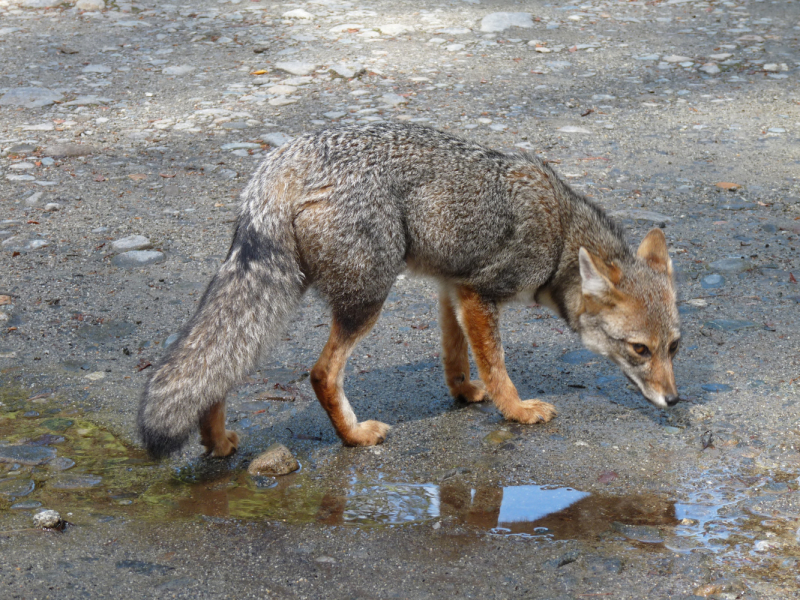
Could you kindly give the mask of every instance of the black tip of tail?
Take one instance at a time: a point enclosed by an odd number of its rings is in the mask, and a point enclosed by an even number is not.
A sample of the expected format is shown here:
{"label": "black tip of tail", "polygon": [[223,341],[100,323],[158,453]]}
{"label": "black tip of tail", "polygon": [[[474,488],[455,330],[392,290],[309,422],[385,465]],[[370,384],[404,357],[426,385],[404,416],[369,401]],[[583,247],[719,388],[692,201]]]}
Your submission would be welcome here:
{"label": "black tip of tail", "polygon": [[178,451],[183,447],[187,440],[185,438],[181,439],[155,432],[147,428],[140,427],[139,433],[143,445],[151,458],[156,460],[164,458]]}

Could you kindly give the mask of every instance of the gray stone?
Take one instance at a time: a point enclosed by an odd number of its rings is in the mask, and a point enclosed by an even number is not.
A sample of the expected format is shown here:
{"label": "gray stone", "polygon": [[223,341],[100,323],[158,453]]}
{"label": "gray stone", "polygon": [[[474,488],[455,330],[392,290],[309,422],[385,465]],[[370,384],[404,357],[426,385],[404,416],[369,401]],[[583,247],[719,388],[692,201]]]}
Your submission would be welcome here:
{"label": "gray stone", "polygon": [[724,277],[718,274],[714,273],[705,277],[701,281],[701,287],[704,289],[713,289],[723,287],[725,283]]}
{"label": "gray stone", "polygon": [[266,476],[283,475],[296,471],[300,466],[299,464],[287,447],[276,443],[271,446],[263,453],[254,459],[250,464],[247,472],[254,476],[268,475]]}
{"label": "gray stone", "polygon": [[56,449],[45,446],[36,446],[18,445],[16,446],[0,446],[0,463],[18,463],[23,465],[32,466],[41,465],[46,463],[56,457]]}
{"label": "gray stone", "polygon": [[49,487],[57,489],[83,489],[96,487],[102,483],[102,476],[90,475],[72,475],[70,476],[61,476],[48,482]]}
{"label": "gray stone", "polygon": [[4,479],[0,479],[0,495],[15,498],[23,497],[29,494],[35,489],[35,485],[34,481],[27,478],[19,477],[11,477]]}
{"label": "gray stone", "polygon": [[195,70],[195,67],[187,65],[180,65],[176,66],[167,67],[162,70],[162,73],[168,75],[184,75],[189,73]]}
{"label": "gray stone", "polygon": [[273,147],[279,147],[293,139],[292,137],[286,134],[278,132],[274,132],[262,136],[263,141]]}
{"label": "gray stone", "polygon": [[34,108],[47,106],[62,99],[63,95],[45,88],[31,87],[23,87],[10,90],[0,98],[0,106],[20,106],[26,108]]}
{"label": "gray stone", "polygon": [[363,75],[365,72],[365,68],[359,63],[340,63],[333,65],[329,68],[329,72],[335,77],[339,77],[347,79],[351,79]]}
{"label": "gray stone", "polygon": [[88,144],[64,143],[48,146],[44,149],[43,154],[45,156],[57,158],[75,157],[91,155],[98,150],[95,146]]}
{"label": "gray stone", "polygon": [[112,260],[112,264],[118,267],[125,268],[134,268],[163,262],[167,258],[162,252],[151,250],[136,250],[121,253],[115,256]]}
{"label": "gray stone", "polygon": [[736,320],[719,318],[705,323],[706,328],[728,331],[736,331],[746,329],[755,328],[759,326],[755,323],[744,320]]}
{"label": "gray stone", "polygon": [[135,250],[145,250],[153,247],[149,239],[141,235],[132,235],[113,241],[111,245],[112,250],[118,252],[123,252]]}
{"label": "gray stone", "polygon": [[413,31],[413,27],[400,24],[386,24],[388,25],[383,25],[376,28],[381,34],[389,36],[395,36],[399,35]]}
{"label": "gray stone", "polygon": [[75,466],[75,461],[71,459],[64,457],[58,457],[48,463],[48,467],[56,471],[65,471]]}
{"label": "gray stone", "polygon": [[716,271],[720,271],[724,273],[740,273],[748,270],[752,268],[750,261],[741,258],[733,257],[715,261],[709,264],[710,268]]}
{"label": "gray stone", "polygon": [[381,96],[380,101],[385,104],[391,106],[396,106],[401,104],[405,104],[409,102],[408,98],[392,93],[388,93]]}
{"label": "gray stone", "polygon": [[275,64],[275,68],[279,70],[293,75],[302,76],[310,75],[316,70],[317,66],[316,64],[312,63],[296,61],[287,61],[285,62],[279,62]]}
{"label": "gray stone", "polygon": [[531,13],[523,12],[496,12],[486,16],[481,20],[480,30],[487,33],[496,32],[501,32],[509,28],[514,27],[530,28],[534,26]]}
{"label": "gray stone", "polygon": [[82,73],[109,73],[113,70],[108,65],[100,64],[92,64],[87,66],[82,69]]}
{"label": "gray stone", "polygon": [[60,515],[56,510],[43,510],[33,516],[33,523],[35,527],[50,528],[57,528],[62,522]]}

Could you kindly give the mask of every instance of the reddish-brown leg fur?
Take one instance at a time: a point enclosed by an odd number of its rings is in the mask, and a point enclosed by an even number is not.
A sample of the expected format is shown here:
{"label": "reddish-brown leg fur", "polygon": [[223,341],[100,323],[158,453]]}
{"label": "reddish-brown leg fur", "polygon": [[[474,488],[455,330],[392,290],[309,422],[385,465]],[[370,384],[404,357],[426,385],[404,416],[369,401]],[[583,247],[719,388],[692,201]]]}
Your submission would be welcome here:
{"label": "reddish-brown leg fur", "polygon": [[225,429],[225,402],[223,401],[212,406],[210,410],[200,419],[200,427],[201,443],[205,447],[208,454],[214,457],[225,457],[235,452],[239,443],[239,438],[236,432]]}
{"label": "reddish-brown leg fur", "polygon": [[459,288],[457,292],[459,303],[460,316],[471,345],[480,376],[486,386],[489,395],[505,418],[523,423],[549,422],[556,414],[555,408],[550,404],[535,400],[521,401],[517,391],[506,371],[499,332],[499,311],[494,303],[485,301],[475,292],[467,288]]}
{"label": "reddish-brown leg fur", "polygon": [[320,357],[310,373],[310,380],[318,399],[328,415],[338,435],[346,446],[370,446],[382,443],[390,427],[383,423],[371,420],[359,423],[343,391],[344,370],[347,359],[358,341],[367,334],[378,318],[380,307],[372,310],[355,329],[343,327],[340,321],[334,316],[328,341]]}
{"label": "reddish-brown leg fur", "polygon": [[463,400],[467,402],[479,402],[488,399],[485,385],[479,380],[470,380],[470,368],[468,352],[468,342],[458,321],[451,297],[448,289],[442,288],[440,295],[440,324],[442,331],[443,362],[446,381],[451,394],[454,398]]}

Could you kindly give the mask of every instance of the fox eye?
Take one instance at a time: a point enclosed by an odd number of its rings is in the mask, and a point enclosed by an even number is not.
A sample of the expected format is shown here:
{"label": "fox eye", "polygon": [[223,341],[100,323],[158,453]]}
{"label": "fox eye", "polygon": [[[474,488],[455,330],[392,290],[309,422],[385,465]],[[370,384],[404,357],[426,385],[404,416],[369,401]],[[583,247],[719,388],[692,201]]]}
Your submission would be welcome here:
{"label": "fox eye", "polygon": [[674,354],[677,352],[679,345],[679,341],[681,340],[675,340],[670,344],[669,349],[670,354]]}
{"label": "fox eye", "polygon": [[650,351],[648,347],[644,344],[632,343],[631,347],[636,354],[643,357],[646,357],[650,355]]}

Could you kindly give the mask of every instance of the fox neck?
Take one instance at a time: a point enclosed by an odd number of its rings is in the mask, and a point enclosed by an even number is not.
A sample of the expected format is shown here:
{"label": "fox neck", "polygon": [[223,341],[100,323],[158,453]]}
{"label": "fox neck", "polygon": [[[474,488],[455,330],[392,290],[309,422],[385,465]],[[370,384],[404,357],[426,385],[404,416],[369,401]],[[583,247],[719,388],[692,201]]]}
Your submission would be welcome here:
{"label": "fox neck", "polygon": [[576,195],[568,204],[566,218],[561,222],[566,222],[563,248],[556,268],[549,282],[540,288],[534,295],[537,302],[552,309],[563,318],[574,331],[580,331],[579,317],[585,311],[579,264],[579,251],[582,247],[609,264],[615,264],[624,269],[625,265],[635,260],[632,251],[625,240],[621,230],[601,209],[589,201]]}

